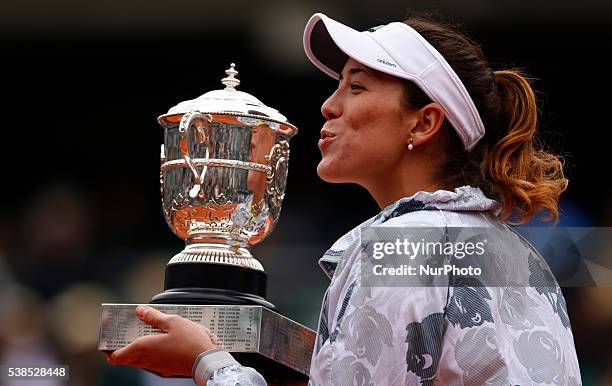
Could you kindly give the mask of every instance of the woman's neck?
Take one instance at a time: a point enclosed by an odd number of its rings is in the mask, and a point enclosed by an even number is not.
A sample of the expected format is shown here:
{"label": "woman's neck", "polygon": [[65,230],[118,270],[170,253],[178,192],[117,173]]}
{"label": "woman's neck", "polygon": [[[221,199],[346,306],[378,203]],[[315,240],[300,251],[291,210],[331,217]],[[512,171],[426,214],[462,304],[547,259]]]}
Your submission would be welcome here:
{"label": "woman's neck", "polygon": [[419,162],[415,159],[410,160],[406,160],[386,173],[380,173],[361,185],[367,189],[378,205],[382,209],[402,198],[411,196],[420,191],[427,191],[432,192],[437,190],[444,189],[443,184],[433,178],[432,170],[436,170],[436,165],[430,163]]}
{"label": "woman's neck", "polygon": [[368,190],[381,209],[383,209],[398,200],[402,198],[411,196],[420,191],[433,192],[443,188],[438,184],[433,183],[431,184],[419,184],[419,187],[415,186],[407,186],[403,189],[394,189],[391,191],[387,189],[374,187]]}

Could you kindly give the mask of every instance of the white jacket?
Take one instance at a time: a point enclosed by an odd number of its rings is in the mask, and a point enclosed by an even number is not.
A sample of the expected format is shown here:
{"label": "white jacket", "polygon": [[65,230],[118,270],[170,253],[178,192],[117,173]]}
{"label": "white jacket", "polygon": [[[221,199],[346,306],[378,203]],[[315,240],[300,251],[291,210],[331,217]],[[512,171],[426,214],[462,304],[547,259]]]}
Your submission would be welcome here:
{"label": "white jacket", "polygon": [[[508,227],[494,218],[494,213],[499,207],[497,202],[488,198],[477,188],[465,186],[453,191],[419,192],[392,204],[339,239],[318,262],[331,281],[324,297],[310,371],[310,385],[497,385],[520,384],[581,385],[581,379],[574,343],[564,298],[545,261],[533,247]],[[361,247],[363,229],[370,227],[404,227],[416,225],[426,227],[494,227],[513,241],[497,246],[502,250],[511,251],[507,267],[532,285],[417,287],[369,287],[361,285],[360,273],[368,258]],[[251,368],[239,366],[225,351],[203,356],[194,366],[194,379],[198,384],[217,385],[266,385],[263,377]],[[546,277],[553,281],[540,281]]]}

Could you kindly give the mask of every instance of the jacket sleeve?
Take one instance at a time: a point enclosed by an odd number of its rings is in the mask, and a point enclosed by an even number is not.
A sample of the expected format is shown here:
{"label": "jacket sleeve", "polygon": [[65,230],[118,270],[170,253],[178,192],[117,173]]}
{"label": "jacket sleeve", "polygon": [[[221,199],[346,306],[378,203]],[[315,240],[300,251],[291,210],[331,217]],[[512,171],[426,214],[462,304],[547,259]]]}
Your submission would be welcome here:
{"label": "jacket sleeve", "polygon": [[203,353],[198,356],[194,363],[192,374],[194,382],[199,386],[232,386],[238,384],[242,386],[267,386],[267,383],[261,374],[259,374],[254,368],[241,366],[228,352],[220,348],[217,348]]}

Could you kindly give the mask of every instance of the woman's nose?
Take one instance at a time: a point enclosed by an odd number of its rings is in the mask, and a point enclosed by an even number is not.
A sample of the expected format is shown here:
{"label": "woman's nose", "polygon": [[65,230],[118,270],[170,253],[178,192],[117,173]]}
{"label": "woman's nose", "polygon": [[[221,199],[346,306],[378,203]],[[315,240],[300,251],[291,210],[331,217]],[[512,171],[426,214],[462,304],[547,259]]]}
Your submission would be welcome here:
{"label": "woman's nose", "polygon": [[336,97],[336,93],[335,92],[322,104],[321,111],[323,116],[328,120],[336,118],[341,115],[341,107],[339,102]]}

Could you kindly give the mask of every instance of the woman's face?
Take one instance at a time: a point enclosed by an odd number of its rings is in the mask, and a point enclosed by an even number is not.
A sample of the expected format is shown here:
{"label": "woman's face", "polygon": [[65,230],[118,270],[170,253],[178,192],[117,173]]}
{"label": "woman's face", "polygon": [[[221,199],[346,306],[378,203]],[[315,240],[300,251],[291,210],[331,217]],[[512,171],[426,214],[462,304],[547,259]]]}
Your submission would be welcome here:
{"label": "woman's face", "polygon": [[349,58],[343,69],[337,90],[322,104],[322,112],[326,120],[321,131],[321,138],[318,144],[323,157],[317,168],[318,176],[328,182],[350,182],[366,186],[370,181],[379,180],[391,174],[407,151],[406,146],[410,138],[410,132],[417,123],[416,113],[409,110],[401,104],[403,86],[398,78],[371,69]]}

